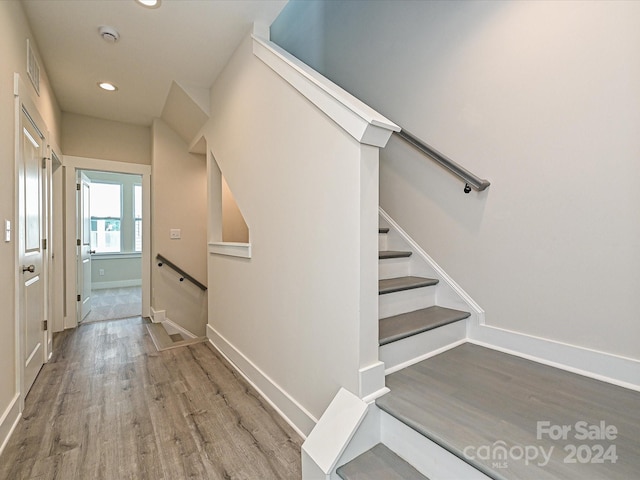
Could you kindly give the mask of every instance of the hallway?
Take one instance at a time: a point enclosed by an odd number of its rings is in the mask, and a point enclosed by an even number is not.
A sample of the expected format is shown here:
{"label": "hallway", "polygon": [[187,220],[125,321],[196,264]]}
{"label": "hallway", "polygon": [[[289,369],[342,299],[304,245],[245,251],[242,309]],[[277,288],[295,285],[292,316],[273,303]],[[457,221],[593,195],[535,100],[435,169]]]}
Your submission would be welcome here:
{"label": "hallway", "polygon": [[301,479],[300,453],[301,439],[261,397],[206,343],[159,352],[154,347],[142,318],[138,318],[91,323],[56,335],[53,359],[43,368],[26,400],[24,415],[0,459],[0,479],[103,479],[107,480],[134,479]]}
{"label": "hallway", "polygon": [[133,317],[141,315],[142,292],[140,286],[134,287],[125,287],[119,288],[97,289],[92,291],[92,308],[88,315],[80,323],[89,323],[97,321],[112,320]]}

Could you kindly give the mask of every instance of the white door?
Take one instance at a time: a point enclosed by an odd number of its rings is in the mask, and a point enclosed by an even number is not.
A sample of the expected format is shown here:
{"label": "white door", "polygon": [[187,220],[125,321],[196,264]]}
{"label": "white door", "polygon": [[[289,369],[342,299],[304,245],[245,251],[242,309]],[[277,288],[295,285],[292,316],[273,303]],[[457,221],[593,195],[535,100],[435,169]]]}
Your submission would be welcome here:
{"label": "white door", "polygon": [[18,257],[19,293],[20,353],[23,400],[33,383],[44,362],[44,311],[45,279],[43,270],[42,193],[42,171],[46,145],[46,140],[42,130],[33,119],[37,117],[35,112],[28,112],[23,104],[21,108],[19,128],[18,189]]}
{"label": "white door", "polygon": [[78,250],[77,257],[78,261],[77,276],[78,300],[78,322],[84,320],[91,310],[91,254],[95,252],[91,248],[91,227],[90,204],[90,188],[91,180],[82,172],[78,172],[78,199],[77,203],[78,207],[78,238],[77,242]]}

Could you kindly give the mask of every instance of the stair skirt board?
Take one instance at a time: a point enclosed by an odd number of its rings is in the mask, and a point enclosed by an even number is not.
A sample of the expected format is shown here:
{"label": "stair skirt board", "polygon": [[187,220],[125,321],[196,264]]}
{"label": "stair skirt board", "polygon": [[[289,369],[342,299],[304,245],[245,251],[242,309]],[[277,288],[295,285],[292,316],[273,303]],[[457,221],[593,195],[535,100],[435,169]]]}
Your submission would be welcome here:
{"label": "stair skirt board", "polygon": [[456,322],[450,324],[387,344],[379,347],[379,358],[385,365],[385,374],[388,375],[400,369],[405,368],[432,356],[460,345],[466,341],[466,326],[465,322]]}
{"label": "stair skirt board", "polygon": [[[423,275],[439,279],[438,292],[438,304],[470,312],[471,316],[468,322],[475,324],[484,324],[484,311],[449,275],[413,240],[383,209],[379,207],[379,228],[390,228],[389,233],[385,235],[378,235],[385,238],[385,248],[397,250],[410,250],[414,253],[411,257],[410,273],[414,275]],[[390,315],[386,314],[379,317],[383,318]]]}
{"label": "stair skirt board", "polygon": [[338,468],[337,472],[340,477],[345,480],[430,480],[404,460],[384,445],[379,443],[350,462]]}

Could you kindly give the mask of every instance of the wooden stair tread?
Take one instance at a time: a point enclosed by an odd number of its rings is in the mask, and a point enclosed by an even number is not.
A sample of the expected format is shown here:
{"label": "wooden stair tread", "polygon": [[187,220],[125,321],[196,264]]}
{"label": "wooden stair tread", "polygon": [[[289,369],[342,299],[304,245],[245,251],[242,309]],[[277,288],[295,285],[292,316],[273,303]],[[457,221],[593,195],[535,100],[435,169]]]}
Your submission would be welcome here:
{"label": "wooden stair tread", "polygon": [[385,318],[379,321],[379,345],[383,345],[427,331],[445,325],[468,318],[471,313],[463,311],[436,306],[426,308]]}
{"label": "wooden stair tread", "polygon": [[387,227],[379,227],[379,234],[384,234],[388,233],[390,229]]}
{"label": "wooden stair tread", "polygon": [[383,259],[404,258],[409,257],[413,254],[412,253],[411,251],[379,251],[379,259]]}
{"label": "wooden stair tread", "polygon": [[405,277],[400,277],[388,279],[383,279],[379,280],[379,293],[380,295],[418,288],[432,286],[437,284],[439,280],[435,279],[412,276],[407,276]]}
{"label": "wooden stair tread", "polygon": [[344,480],[429,480],[423,475],[383,444],[378,444],[346,464],[338,468],[336,473]]}
{"label": "wooden stair tread", "polygon": [[[392,390],[375,402],[383,410],[490,477],[496,479],[573,479],[602,478],[619,480],[635,478],[640,470],[640,393],[494,350],[467,343],[387,376],[386,385]],[[507,458],[505,463],[482,459],[482,455],[472,455],[481,447],[491,449],[500,442],[509,451],[512,447],[530,445],[548,452],[553,447],[548,464],[540,465],[541,457],[526,464],[524,459]],[[567,463],[567,445],[586,445],[590,453],[595,454],[591,447],[596,442],[606,449],[615,444],[618,457],[615,462],[593,463]],[[599,426],[601,422],[617,427],[618,433],[614,440],[587,441],[576,439],[576,423],[582,421]],[[543,433],[538,439],[538,422],[549,421],[551,425],[571,425],[568,437],[553,440]]]}

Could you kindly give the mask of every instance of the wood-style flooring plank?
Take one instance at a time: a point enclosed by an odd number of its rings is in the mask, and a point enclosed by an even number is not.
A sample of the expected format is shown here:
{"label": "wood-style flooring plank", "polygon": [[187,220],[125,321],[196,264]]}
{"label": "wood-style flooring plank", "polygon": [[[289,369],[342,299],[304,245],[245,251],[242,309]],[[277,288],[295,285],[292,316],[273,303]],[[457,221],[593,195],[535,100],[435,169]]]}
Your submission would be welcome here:
{"label": "wood-style flooring plank", "polygon": [[76,480],[99,480],[262,479],[299,479],[301,475],[300,452],[302,440],[280,416],[207,344],[203,343],[157,353],[142,318],[113,321],[90,323],[56,335],[54,357],[43,368],[26,400],[25,412],[0,459],[0,480]]}

